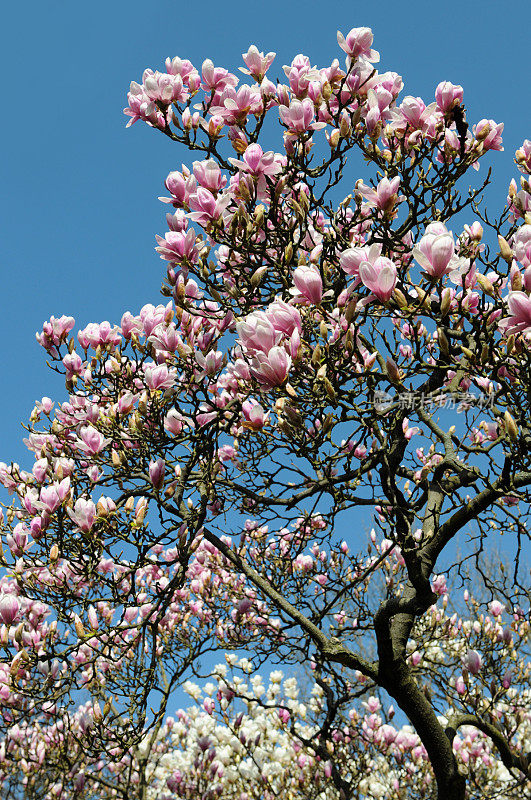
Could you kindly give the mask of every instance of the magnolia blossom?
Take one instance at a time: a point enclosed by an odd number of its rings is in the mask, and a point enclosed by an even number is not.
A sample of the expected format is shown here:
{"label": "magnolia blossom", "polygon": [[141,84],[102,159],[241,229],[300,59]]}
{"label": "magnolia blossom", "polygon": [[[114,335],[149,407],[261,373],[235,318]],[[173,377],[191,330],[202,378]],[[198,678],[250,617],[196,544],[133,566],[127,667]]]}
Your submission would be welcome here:
{"label": "magnolia blossom", "polygon": [[166,465],[164,459],[159,458],[155,461],[151,461],[149,465],[149,478],[151,482],[156,489],[160,489],[162,487],[164,480],[165,469]]}
{"label": "magnolia blossom", "polygon": [[275,59],[276,53],[271,51],[264,56],[264,53],[259,51],[255,45],[251,45],[246,53],[242,54],[242,57],[246,65],[247,69],[242,67],[239,68],[242,73],[251,75],[259,82],[263,79],[269,67]]}
{"label": "magnolia blossom", "polygon": [[265,413],[263,408],[257,401],[246,400],[242,405],[242,425],[247,428],[257,431],[264,427],[268,417]]}
{"label": "magnolia blossom", "polygon": [[77,526],[80,530],[86,533],[90,532],[95,520],[96,512],[96,506],[92,500],[83,498],[79,498],[75,501],[74,510],[67,508],[67,513],[70,518]]}
{"label": "magnolia blossom", "polygon": [[251,372],[265,390],[281,385],[286,379],[290,369],[292,361],[290,356],[283,347],[273,346],[267,353],[257,352],[251,362]]}
{"label": "magnolia blossom", "polygon": [[463,87],[459,85],[455,85],[447,81],[445,81],[438,84],[436,88],[435,95],[437,106],[441,112],[446,113],[450,111],[456,105],[460,104],[463,99]]}
{"label": "magnolia blossom", "polygon": [[379,256],[373,262],[365,261],[360,264],[359,269],[359,276],[364,285],[371,290],[374,295],[383,302],[388,301],[394,290],[397,279],[397,272],[395,264],[389,259],[385,257]]}
{"label": "magnolia blossom", "polygon": [[17,618],[20,608],[20,602],[14,594],[10,593],[11,594],[4,594],[0,595],[0,618],[6,626],[10,626]]}
{"label": "magnolia blossom", "polygon": [[511,316],[502,319],[499,323],[499,327],[508,335],[519,333],[527,333],[531,328],[531,298],[524,291],[515,291],[509,293],[507,303]]}
{"label": "magnolia blossom", "polygon": [[474,675],[478,674],[482,667],[482,659],[480,654],[475,650],[469,649],[465,655],[462,660],[463,665],[467,670],[469,672]]}
{"label": "magnolia blossom", "polygon": [[111,438],[105,438],[104,435],[92,426],[90,425],[81,427],[79,434],[79,441],[77,445],[78,449],[85,452],[90,455],[95,455],[99,453],[111,442]]}
{"label": "magnolia blossom", "polygon": [[147,386],[153,390],[164,389],[171,388],[174,384],[176,379],[175,370],[169,368],[164,364],[159,365],[150,365],[144,366],[144,373]]}
{"label": "magnolia blossom", "polygon": [[323,290],[323,285],[321,276],[316,268],[306,265],[301,265],[293,272],[293,277],[295,288],[292,292],[296,301],[306,301],[314,305],[318,305],[321,302]]}
{"label": "magnolia blossom", "polygon": [[322,127],[321,123],[313,123],[315,112],[314,105],[312,101],[307,98],[301,101],[293,99],[289,106],[280,105],[279,110],[280,120],[289,128],[290,132],[297,133],[303,133],[311,128],[316,129]]}
{"label": "magnolia blossom", "polygon": [[396,204],[404,199],[403,195],[398,196],[398,191],[400,184],[400,177],[397,176],[390,181],[386,176],[381,180],[374,189],[360,181],[356,184],[356,191],[366,200],[369,205],[384,211],[388,212],[392,210]]}
{"label": "magnolia blossom", "polygon": [[376,51],[371,49],[374,37],[371,29],[366,27],[358,27],[350,30],[346,37],[339,31],[337,33],[337,41],[342,50],[353,60],[357,59],[362,55],[368,62],[377,63],[380,59],[380,54]]}
{"label": "magnolia blossom", "polygon": [[424,235],[417,246],[413,248],[412,254],[423,269],[434,279],[439,279],[457,266],[457,260],[454,256],[455,246],[452,233],[448,231],[443,223],[431,223],[427,227]]}

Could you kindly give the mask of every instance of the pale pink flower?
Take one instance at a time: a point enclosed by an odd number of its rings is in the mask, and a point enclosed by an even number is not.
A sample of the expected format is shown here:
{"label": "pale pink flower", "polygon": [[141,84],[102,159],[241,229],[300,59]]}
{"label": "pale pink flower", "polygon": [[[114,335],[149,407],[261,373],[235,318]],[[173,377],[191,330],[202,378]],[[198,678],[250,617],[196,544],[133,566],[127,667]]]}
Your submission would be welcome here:
{"label": "pale pink flower", "polygon": [[265,413],[263,408],[257,401],[247,400],[242,403],[242,423],[243,427],[256,431],[263,428],[268,416]]}
{"label": "pale pink flower", "polygon": [[473,131],[476,140],[482,142],[484,150],[494,150],[503,151],[502,142],[502,134],[504,127],[503,123],[498,124],[493,120],[483,119],[474,126]]}
{"label": "pale pink flower", "polygon": [[293,99],[289,106],[279,105],[279,114],[282,122],[288,127],[291,132],[300,133],[308,131],[310,128],[323,127],[320,123],[313,124],[315,111],[313,102],[310,99],[306,98],[301,101],[297,99]]}
{"label": "pale pink flower", "polygon": [[160,489],[163,484],[165,471],[165,461],[161,458],[159,458],[155,461],[151,461],[149,465],[149,477],[151,482],[156,489]]}
{"label": "pale pink flower", "polygon": [[447,230],[443,223],[431,223],[427,227],[424,235],[417,246],[413,248],[412,254],[421,267],[433,278],[439,278],[456,268],[458,259],[455,258],[455,246],[452,233]]}
{"label": "pale pink flower", "polygon": [[14,594],[2,594],[0,597],[0,617],[5,625],[10,626],[17,618],[20,608],[20,604],[17,598]]}
{"label": "pale pink flower", "polygon": [[176,377],[175,370],[171,369],[171,371],[165,364],[157,365],[156,364],[144,366],[145,381],[148,387],[152,390],[164,389],[171,388],[175,383]]}
{"label": "pale pink flower", "polygon": [[383,178],[374,189],[366,185],[361,181],[356,185],[356,190],[367,202],[369,206],[375,207],[383,211],[390,211],[396,204],[404,199],[404,196],[399,196],[398,191],[400,184],[400,178],[397,176],[390,181],[387,177]]}
{"label": "pale pink flower", "polygon": [[279,156],[273,151],[263,152],[262,148],[257,142],[248,146],[243,155],[241,160],[233,158],[229,158],[230,163],[245,172],[249,172],[253,175],[258,176],[269,176],[274,175],[281,171],[282,167]]}
{"label": "pale pink flower", "polygon": [[237,91],[231,86],[227,86],[219,97],[218,104],[211,106],[210,112],[214,117],[218,117],[225,123],[229,125],[242,125],[249,114],[257,114],[261,112],[263,108],[263,102],[259,87],[255,85],[251,86],[244,84]]}
{"label": "pale pink flower", "polygon": [[100,323],[89,323],[86,328],[78,332],[78,340],[81,346],[86,350],[90,347],[95,348],[108,345],[116,346],[121,340],[121,334],[120,329],[116,326],[112,326],[107,320]]}
{"label": "pale pink flower", "polygon": [[295,300],[300,301],[300,300],[307,301],[313,305],[317,305],[321,302],[323,290],[323,285],[321,276],[316,268],[304,264],[297,267],[293,274],[295,289],[290,290],[293,295]]}
{"label": "pale pink flower", "polygon": [[525,175],[531,175],[531,140],[526,139],[520,148],[515,151],[515,161],[520,171]]}
{"label": "pale pink flower", "polygon": [[145,70],[143,77],[143,86],[145,93],[150,100],[155,101],[159,101],[164,104],[169,104],[173,102],[186,102],[189,96],[189,92],[184,86],[182,78],[179,74],[174,75],[157,71]]}
{"label": "pale pink flower", "polygon": [[70,478],[67,477],[58,483],[56,482],[50,485],[42,487],[39,494],[39,500],[36,504],[36,506],[52,514],[66,498],[70,490]]}
{"label": "pale pink flower", "polygon": [[[163,238],[157,234],[156,238],[158,245],[155,249],[160,255],[161,258],[171,262],[180,263],[185,259],[193,263],[197,261],[199,253],[196,243],[196,231],[192,228],[187,231],[168,231]],[[215,201],[213,197],[208,193],[210,198]]]}
{"label": "pale pink flower", "polygon": [[505,606],[500,601],[494,600],[489,605],[490,612],[493,616],[497,617],[501,615],[505,609]]}
{"label": "pale pink flower", "polygon": [[261,352],[257,352],[253,358],[251,364],[251,372],[260,384],[266,389],[270,389],[276,386],[280,386],[286,379],[290,369],[292,361],[290,356],[283,347],[273,346],[267,353]]}
{"label": "pale pink flower", "polygon": [[171,203],[178,207],[187,204],[190,194],[196,190],[197,186],[197,182],[195,177],[191,175],[183,175],[183,173],[178,171],[173,171],[166,177],[165,185],[172,196],[171,198],[159,198],[162,202]]}
{"label": "pale pink flower", "polygon": [[267,352],[278,343],[281,334],[276,330],[268,316],[265,312],[260,310],[248,314],[243,321],[237,323],[236,327],[239,338],[247,353],[251,354],[261,352]]}
{"label": "pale pink flower", "polygon": [[531,298],[525,293],[521,291],[509,292],[508,301],[508,306],[511,316],[502,319],[499,323],[499,328],[508,335],[525,332],[531,329]]}
{"label": "pale pink flower", "polygon": [[193,171],[194,175],[201,187],[217,193],[225,186],[227,179],[223,175],[217,162],[212,159],[202,161],[193,161]]}
{"label": "pale pink flower", "polygon": [[264,53],[259,51],[255,45],[251,45],[246,53],[242,54],[242,57],[246,65],[247,69],[240,67],[240,71],[246,74],[252,75],[257,81],[261,82],[271,64],[276,56],[276,52],[269,52],[264,57]]}
{"label": "pale pink flower", "polygon": [[[189,204],[193,212],[189,213],[189,218],[197,222],[204,227],[214,220],[218,220],[231,200],[230,194],[220,195],[216,198],[211,192],[206,189],[199,187],[195,193],[189,197]],[[195,242],[195,232],[191,231],[189,233],[194,233],[194,244]],[[177,236],[182,236],[183,234],[176,233]],[[192,252],[197,248],[192,248]],[[168,234],[165,235],[167,240]],[[155,248],[161,252],[159,248]]]}
{"label": "pale pink flower", "polygon": [[267,317],[270,321],[276,331],[283,333],[290,338],[296,329],[299,333],[302,329],[302,325],[300,313],[298,309],[280,299],[276,299],[267,309]]}
{"label": "pale pink flower", "polygon": [[373,37],[372,29],[365,27],[358,27],[350,30],[346,37],[339,31],[337,33],[337,41],[342,50],[353,60],[358,59],[361,55],[368,61],[372,63],[376,63],[380,61],[380,56],[378,52],[372,49]]}
{"label": "pale pink flower", "polygon": [[482,667],[482,659],[480,654],[476,650],[469,649],[466,654],[463,658],[462,661],[464,668],[468,670],[471,674],[476,675],[478,674]]}
{"label": "pale pink flower", "polygon": [[379,299],[383,302],[389,300],[395,288],[397,277],[397,272],[395,264],[389,259],[380,255],[373,263],[365,261],[360,264],[359,271],[359,276],[364,285]]}
{"label": "pale pink flower", "polygon": [[190,424],[190,421],[183,416],[181,412],[174,408],[169,410],[164,419],[164,427],[171,433],[175,435],[181,433],[186,424]]}
{"label": "pale pink flower", "polygon": [[93,501],[89,499],[79,498],[75,501],[74,510],[67,508],[67,513],[70,518],[82,532],[88,533],[92,528],[96,514],[96,507]]}
{"label": "pale pink flower", "polygon": [[376,259],[381,254],[381,246],[373,244],[371,247],[367,246],[359,246],[350,248],[342,252],[340,256],[340,266],[346,274],[353,276],[359,281],[359,268],[361,264],[366,261],[370,262]]}
{"label": "pale pink flower", "polygon": [[103,434],[90,425],[81,427],[77,444],[76,442],[77,449],[82,451],[90,455],[95,455],[100,452],[111,442],[111,438],[105,438]]}
{"label": "pale pink flower", "polygon": [[236,86],[238,82],[238,78],[223,68],[215,67],[213,63],[210,59],[206,59],[202,65],[202,87],[205,91],[212,90],[222,91],[227,86]]}
{"label": "pale pink flower", "polygon": [[44,323],[42,333],[36,333],[37,342],[53,356],[57,356],[57,352],[56,347],[63,343],[66,339],[75,322],[74,318],[63,315],[59,318],[51,317],[49,321]]}
{"label": "pale pink flower", "polygon": [[69,353],[63,357],[62,362],[65,368],[66,372],[66,378],[71,379],[75,375],[80,375],[84,370],[85,366],[81,358],[78,353],[72,352],[74,353]]}
{"label": "pale pink flower", "polygon": [[463,100],[463,87],[459,85],[455,85],[447,81],[439,83],[435,91],[435,96],[437,107],[442,113],[446,113],[451,110],[456,105],[460,104]]}

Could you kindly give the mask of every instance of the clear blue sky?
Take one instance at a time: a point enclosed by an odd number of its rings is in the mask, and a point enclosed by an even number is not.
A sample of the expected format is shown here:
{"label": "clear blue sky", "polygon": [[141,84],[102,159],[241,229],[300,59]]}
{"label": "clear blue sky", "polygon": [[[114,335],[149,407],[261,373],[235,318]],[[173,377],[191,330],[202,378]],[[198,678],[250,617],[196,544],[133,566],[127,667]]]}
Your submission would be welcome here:
{"label": "clear blue sky", "polygon": [[31,0],[25,3],[9,3],[2,13],[3,124],[0,131],[2,158],[1,239],[2,301],[0,336],[3,375],[0,396],[0,460],[26,462],[19,421],[28,419],[34,400],[46,395],[61,399],[65,392],[61,379],[46,369],[44,355],[33,335],[51,315],[74,315],[77,330],[91,321],[119,321],[124,310],[136,311],[146,302],[157,302],[164,266],[153,250],[155,233],[165,231],[164,208],[157,200],[166,174],[188,157],[180,148],[140,123],[127,131],[122,110],[129,81],[140,78],[144,67],[160,68],[166,56],[181,55],[199,65],[207,57],[234,70],[242,64],[241,55],[251,43],[278,54],[272,71],[274,75],[300,51],[310,56],[312,62],[322,67],[341,54],[336,43],[336,30],[369,25],[375,32],[375,47],[383,54],[380,68],[397,70],[405,79],[405,94],[422,95],[428,102],[438,81],[447,79],[464,86],[470,121],[486,117],[505,122],[505,153],[495,156],[500,204],[504,202],[506,185],[515,172],[512,166],[513,151],[531,132],[529,85],[529,5],[517,0],[508,5],[487,0],[451,0],[435,5],[425,1],[358,3],[333,0],[297,2],[283,0],[186,3],[175,0],[93,0],[89,3]]}

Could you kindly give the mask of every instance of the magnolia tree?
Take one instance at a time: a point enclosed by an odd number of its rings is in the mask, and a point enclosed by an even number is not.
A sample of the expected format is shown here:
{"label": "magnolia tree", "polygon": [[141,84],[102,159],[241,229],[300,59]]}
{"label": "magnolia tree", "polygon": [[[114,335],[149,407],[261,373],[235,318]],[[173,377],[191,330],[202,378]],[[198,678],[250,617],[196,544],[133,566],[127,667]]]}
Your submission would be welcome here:
{"label": "magnolia tree", "polygon": [[[72,336],[73,317],[50,318],[37,337],[55,371],[64,374],[69,397],[56,404],[44,397],[32,412],[26,443],[35,460],[26,468],[2,463],[0,481],[14,495],[4,519],[0,607],[1,785],[4,798],[135,798],[139,800],[293,798],[518,798],[529,784],[530,762],[524,743],[530,732],[528,636],[524,563],[531,482],[531,189],[531,141],[515,153],[522,188],[513,180],[500,213],[487,212],[482,198],[490,173],[472,189],[464,175],[502,146],[502,124],[484,119],[468,127],[461,86],[440,82],[432,104],[402,93],[401,76],[378,70],[371,30],[357,27],[337,40],[347,59],[319,68],[299,54],[276,83],[267,75],[276,54],[248,48],[241,77],[206,60],[199,69],[182,58],[167,59],[164,72],[145,70],[141,84],[132,82],[126,112],[190,150],[195,160],[166,177],[168,231],[156,240],[168,272],[162,290],[166,302],[124,314],[119,325],[93,323]],[[199,705],[176,713],[174,696],[180,685]],[[204,680],[213,651],[225,651],[227,661]],[[498,566],[488,556],[495,547],[505,554]],[[376,525],[370,536],[363,534],[363,518]]]}

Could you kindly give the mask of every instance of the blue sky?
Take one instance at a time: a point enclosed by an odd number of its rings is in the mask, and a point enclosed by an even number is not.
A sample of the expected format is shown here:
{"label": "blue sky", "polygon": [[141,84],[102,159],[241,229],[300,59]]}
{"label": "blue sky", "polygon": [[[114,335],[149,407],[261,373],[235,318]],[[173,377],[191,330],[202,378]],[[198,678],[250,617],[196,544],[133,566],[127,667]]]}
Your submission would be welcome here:
{"label": "blue sky", "polygon": [[198,67],[206,57],[234,70],[242,64],[241,55],[252,42],[262,50],[278,52],[271,74],[275,76],[300,51],[309,56],[320,67],[343,55],[336,44],[336,30],[365,25],[375,30],[375,47],[382,53],[381,69],[394,69],[405,77],[405,94],[420,95],[431,101],[436,83],[445,79],[464,85],[470,122],[485,117],[505,122],[505,153],[493,156],[499,202],[504,203],[506,185],[515,172],[511,162],[515,148],[531,133],[529,105],[529,10],[526,2],[512,2],[509,13],[498,1],[452,0],[435,6],[420,0],[358,4],[328,0],[324,2],[221,2],[184,3],[173,0],[115,0],[86,4],[56,0],[11,4],[3,11],[4,39],[2,47],[4,98],[1,146],[4,156],[1,219],[2,312],[0,316],[0,343],[4,378],[0,395],[0,460],[26,462],[20,422],[27,420],[35,399],[45,395],[64,398],[63,380],[49,371],[34,335],[45,319],[65,313],[76,317],[76,331],[91,321],[119,321],[124,310],[136,311],[146,302],[157,302],[164,266],[153,249],[155,233],[165,232],[164,207],[157,200],[166,174],[191,157],[168,140],[140,123],[127,131],[122,110],[129,81],[140,77],[145,66],[161,67],[166,55],[189,57]]}

